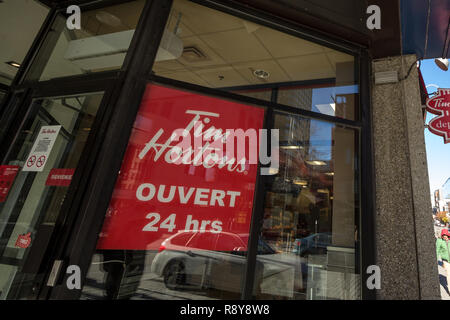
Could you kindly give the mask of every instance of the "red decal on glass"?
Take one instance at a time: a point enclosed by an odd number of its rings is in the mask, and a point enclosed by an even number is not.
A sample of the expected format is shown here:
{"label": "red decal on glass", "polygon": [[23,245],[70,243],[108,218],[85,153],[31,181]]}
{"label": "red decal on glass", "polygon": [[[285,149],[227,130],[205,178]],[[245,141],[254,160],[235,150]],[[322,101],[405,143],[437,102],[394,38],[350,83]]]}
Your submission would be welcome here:
{"label": "red decal on glass", "polygon": [[0,202],[5,202],[8,194],[16,176],[18,172],[19,168],[19,166],[6,165],[0,165]]}
{"label": "red decal on glass", "polygon": [[55,168],[50,171],[45,184],[48,186],[69,186],[71,182],[75,169],[57,169]]}
{"label": "red decal on glass", "polygon": [[[102,230],[97,248],[105,249],[158,250],[164,240],[179,232],[188,231],[196,231],[201,234],[217,235],[221,233],[232,233],[247,238],[249,232],[257,171],[257,160],[249,161],[250,145],[245,155],[235,150],[242,147],[242,143],[236,140],[233,151],[227,142],[234,137],[225,132],[239,129],[243,132],[259,132],[263,125],[264,109],[156,85],[148,85],[138,113]],[[215,250],[217,243],[208,243],[204,241],[198,248]],[[226,152],[214,151],[222,144],[226,144]],[[204,237],[209,240],[217,237]]]}
{"label": "red decal on glass", "polygon": [[19,235],[17,240],[15,244],[16,247],[24,248],[28,248],[31,243],[31,234],[29,231],[29,233],[21,235]]}

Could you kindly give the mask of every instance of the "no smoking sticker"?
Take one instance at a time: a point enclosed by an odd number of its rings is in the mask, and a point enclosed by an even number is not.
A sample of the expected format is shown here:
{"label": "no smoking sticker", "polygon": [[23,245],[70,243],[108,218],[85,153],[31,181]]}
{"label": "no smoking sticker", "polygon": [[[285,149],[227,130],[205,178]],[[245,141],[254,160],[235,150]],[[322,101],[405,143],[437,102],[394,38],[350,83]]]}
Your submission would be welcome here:
{"label": "no smoking sticker", "polygon": [[43,171],[47,160],[55,142],[61,128],[61,125],[55,126],[45,126],[41,127],[40,131],[26,160],[22,171],[36,171],[38,172]]}

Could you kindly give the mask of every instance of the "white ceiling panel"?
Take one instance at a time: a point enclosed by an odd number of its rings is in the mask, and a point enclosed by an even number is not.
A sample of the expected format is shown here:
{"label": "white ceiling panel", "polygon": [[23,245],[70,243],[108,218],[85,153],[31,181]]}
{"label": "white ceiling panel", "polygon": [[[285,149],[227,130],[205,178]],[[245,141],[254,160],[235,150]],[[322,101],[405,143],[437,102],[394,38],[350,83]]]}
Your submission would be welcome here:
{"label": "white ceiling panel", "polygon": [[261,27],[254,32],[255,35],[261,42],[274,58],[298,56],[305,55],[309,55],[315,53],[320,53],[324,52],[324,47],[313,43],[278,31],[265,27]]}
{"label": "white ceiling panel", "polygon": [[154,62],[153,70],[158,73],[159,72],[167,72],[179,70],[185,70],[185,66],[176,60],[168,60],[164,61]]}
{"label": "white ceiling panel", "polygon": [[248,85],[249,83],[245,78],[241,76],[238,72],[231,67],[222,67],[220,68],[209,69],[201,70],[197,70],[196,73],[198,75],[213,87],[228,87],[235,86]]}
{"label": "white ceiling panel", "polygon": [[201,36],[201,39],[206,42],[209,46],[227,62],[231,63],[260,60],[270,59],[271,57],[267,51],[253,35],[244,28],[243,29],[223,32]]}
{"label": "white ceiling panel", "polygon": [[194,35],[198,35],[207,33],[211,33],[239,28],[243,27],[243,23],[240,19],[224,13],[187,1],[175,0],[172,9],[176,19],[181,12],[181,21]]}
{"label": "white ceiling panel", "polygon": [[287,58],[278,59],[278,62],[281,66],[289,75],[293,81],[300,80],[305,80],[327,78],[331,78],[335,77],[335,72],[331,66],[325,54],[321,53],[323,54],[318,54],[306,56]]}
{"label": "white ceiling panel", "polygon": [[206,82],[200,77],[194,73],[190,71],[178,71],[174,72],[162,72],[158,74],[158,75],[172,79],[186,82],[198,85],[209,87],[211,86],[210,84]]}

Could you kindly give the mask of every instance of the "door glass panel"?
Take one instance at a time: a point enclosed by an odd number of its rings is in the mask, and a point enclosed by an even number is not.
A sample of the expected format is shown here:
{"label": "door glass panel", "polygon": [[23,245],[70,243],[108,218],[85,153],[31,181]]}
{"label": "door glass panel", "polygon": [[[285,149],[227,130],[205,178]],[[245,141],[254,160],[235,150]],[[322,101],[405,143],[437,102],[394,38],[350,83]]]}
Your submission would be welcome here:
{"label": "door glass panel", "polygon": [[8,154],[7,159],[0,167],[1,186],[0,207],[0,299],[16,299],[29,298],[36,294],[44,278],[42,271],[43,259],[47,248],[51,241],[57,223],[60,218],[60,210],[89,134],[102,98],[103,93],[84,94],[84,95],[34,99],[29,114]]}
{"label": "door glass panel", "polygon": [[359,252],[359,231],[358,146],[358,131],[338,126],[334,124],[293,115],[278,113],[275,117],[275,128],[280,129],[280,168],[278,174],[266,185],[264,219],[259,242],[272,248],[272,252],[258,252],[257,260],[263,263],[263,277],[254,293],[257,299],[298,299],[302,300],[331,299],[360,299]]}
{"label": "door glass panel", "polygon": [[[263,127],[264,109],[208,96],[151,84],[147,89],[138,113],[107,212],[82,292],[82,299],[238,299],[242,296],[243,281],[247,263],[247,249],[257,170],[257,163],[241,160],[249,155],[251,147],[242,154],[238,151],[232,156],[239,142],[231,145],[226,142],[237,141],[229,130],[256,132]],[[175,161],[175,152],[170,159],[168,150],[179,150],[180,145],[171,139],[182,128],[183,135],[192,137],[183,140],[182,161]],[[218,150],[226,144],[226,153],[215,151],[217,156],[212,160],[211,150]],[[212,140],[209,148],[198,139]],[[228,156],[227,166],[221,161]],[[207,152],[201,160],[201,150]]]}
{"label": "door glass panel", "polygon": [[146,0],[137,0],[103,8],[81,12],[80,29],[69,29],[66,24],[67,20],[65,12],[58,15],[55,20],[52,27],[53,31],[47,37],[39,54],[27,76],[27,80],[35,80],[44,81],[60,77],[85,74],[95,72],[120,69],[123,63]]}
{"label": "door glass panel", "polygon": [[292,35],[186,0],[174,0],[169,19],[159,47],[161,54],[157,55],[152,71],[159,76],[226,91],[271,102],[272,92],[278,95],[278,100],[274,102],[306,110],[352,120],[359,120],[357,61],[353,55],[338,51]]}

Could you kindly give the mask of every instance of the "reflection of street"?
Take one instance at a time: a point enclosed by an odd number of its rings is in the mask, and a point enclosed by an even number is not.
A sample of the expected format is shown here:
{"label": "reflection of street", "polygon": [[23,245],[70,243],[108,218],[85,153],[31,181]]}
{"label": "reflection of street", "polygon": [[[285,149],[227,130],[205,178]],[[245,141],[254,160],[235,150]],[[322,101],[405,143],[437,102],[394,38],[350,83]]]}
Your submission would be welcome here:
{"label": "reflection of street", "polygon": [[[196,288],[189,288],[178,290],[171,290],[166,288],[162,278],[150,272],[151,263],[157,252],[147,252],[145,260],[145,266],[144,273],[140,279],[136,290],[131,299],[136,300],[146,299],[153,300],[181,300],[188,299],[197,300],[212,299],[206,293],[195,289]],[[86,282],[83,288],[81,299],[92,300],[104,299],[105,295],[104,282],[105,273],[101,270],[100,266],[101,260],[99,255],[94,255],[93,261],[87,277]],[[120,295],[126,294],[122,291],[126,291],[126,287],[135,287],[132,283],[137,281],[131,277],[125,277],[122,281]]]}

